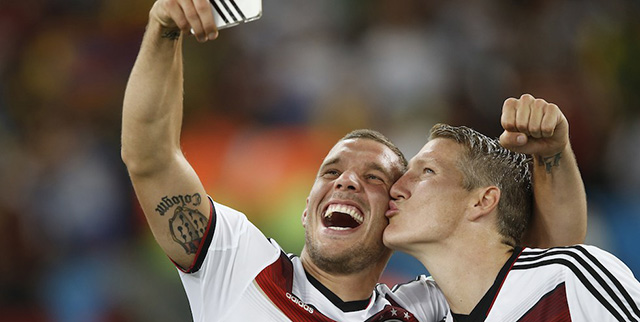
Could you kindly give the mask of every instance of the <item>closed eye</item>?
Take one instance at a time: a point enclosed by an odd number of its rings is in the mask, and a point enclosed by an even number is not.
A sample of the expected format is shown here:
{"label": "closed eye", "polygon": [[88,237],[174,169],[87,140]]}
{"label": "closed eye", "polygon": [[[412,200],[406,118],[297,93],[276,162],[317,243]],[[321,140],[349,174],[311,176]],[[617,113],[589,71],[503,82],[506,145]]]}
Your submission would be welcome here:
{"label": "closed eye", "polygon": [[330,169],[323,172],[322,172],[321,176],[324,177],[336,177],[340,175],[339,171],[338,171],[334,169]]}

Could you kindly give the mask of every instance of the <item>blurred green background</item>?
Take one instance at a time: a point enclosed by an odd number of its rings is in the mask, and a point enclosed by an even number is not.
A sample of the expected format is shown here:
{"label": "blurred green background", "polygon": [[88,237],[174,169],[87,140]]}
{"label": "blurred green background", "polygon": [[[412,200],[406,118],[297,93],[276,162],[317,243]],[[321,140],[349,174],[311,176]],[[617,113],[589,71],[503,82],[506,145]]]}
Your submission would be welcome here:
{"label": "blurred green background", "polygon": [[[270,237],[276,238],[287,251],[298,253],[304,240],[300,217],[318,165],[335,141],[351,129],[367,127],[386,133],[410,158],[423,145],[429,128],[437,122],[471,126],[493,137],[501,134],[499,118],[503,100],[526,92],[558,104],[568,117],[574,150],[587,187],[589,206],[589,230],[587,241],[614,253],[640,275],[640,199],[640,2],[628,0],[486,1],[361,0],[289,1],[264,0],[261,20],[222,31],[218,40],[203,45],[190,38],[185,43],[185,117],[182,137],[185,153],[201,176],[210,194],[218,201],[242,211]],[[191,321],[188,305],[175,269],[154,242],[137,205],[119,153],[121,105],[127,78],[136,56],[151,4],[150,0],[9,0],[0,2],[0,313],[1,321]],[[397,253],[390,263],[382,281],[393,284],[426,272],[416,261]]]}

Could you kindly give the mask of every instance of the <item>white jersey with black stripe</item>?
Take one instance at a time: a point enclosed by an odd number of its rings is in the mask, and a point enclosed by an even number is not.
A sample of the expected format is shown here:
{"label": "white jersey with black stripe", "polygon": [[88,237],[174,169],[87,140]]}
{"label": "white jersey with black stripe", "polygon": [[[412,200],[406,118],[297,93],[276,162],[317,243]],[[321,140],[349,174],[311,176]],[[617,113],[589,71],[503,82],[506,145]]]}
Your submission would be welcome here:
{"label": "white jersey with black stripe", "polygon": [[476,307],[470,316],[453,318],[451,312],[447,317],[447,321],[462,320],[485,321],[519,321],[523,322],[534,321],[640,321],[640,284],[628,267],[613,255],[594,246],[583,245],[546,249],[516,249],[513,256],[505,265],[492,288],[483,299],[486,307]]}
{"label": "white jersey with black stripe", "polygon": [[[188,269],[179,271],[191,308],[194,321],[202,322],[221,321],[252,321],[341,322],[386,321],[402,322],[431,321],[429,311],[421,311],[419,316],[414,316],[404,306],[407,302],[401,299],[396,302],[387,286],[379,285],[367,301],[342,302],[339,298],[310,275],[306,274],[299,258],[295,255],[285,254],[275,241],[267,239],[254,225],[249,222],[244,214],[223,205],[211,201],[211,216],[203,240],[199,243],[196,258],[192,266]],[[430,299],[423,297],[413,299],[416,306],[423,302],[428,304]],[[444,301],[442,294],[438,290],[431,295]]]}

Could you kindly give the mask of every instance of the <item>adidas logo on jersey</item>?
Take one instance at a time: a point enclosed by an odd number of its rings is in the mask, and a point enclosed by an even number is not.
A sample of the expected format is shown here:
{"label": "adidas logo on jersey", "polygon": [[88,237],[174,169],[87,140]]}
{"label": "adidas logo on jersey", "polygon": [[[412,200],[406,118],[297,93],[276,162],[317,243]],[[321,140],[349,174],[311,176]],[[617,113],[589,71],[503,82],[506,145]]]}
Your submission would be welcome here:
{"label": "adidas logo on jersey", "polygon": [[315,313],[314,312],[314,309],[305,303],[303,302],[295,296],[288,292],[286,292],[286,297],[311,314]]}

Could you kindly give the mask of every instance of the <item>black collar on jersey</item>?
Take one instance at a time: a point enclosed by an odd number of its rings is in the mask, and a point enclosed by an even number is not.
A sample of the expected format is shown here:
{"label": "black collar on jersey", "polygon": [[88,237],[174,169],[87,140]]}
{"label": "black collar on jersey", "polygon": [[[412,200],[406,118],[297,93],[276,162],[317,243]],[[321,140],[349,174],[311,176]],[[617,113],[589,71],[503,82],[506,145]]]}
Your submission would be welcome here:
{"label": "black collar on jersey", "polygon": [[326,287],[309,273],[305,271],[307,278],[312,285],[317,289],[328,299],[337,307],[344,312],[350,312],[362,310],[366,308],[370,304],[371,296],[367,299],[363,300],[350,301],[346,302],[342,301],[338,296]]}
{"label": "black collar on jersey", "polygon": [[469,315],[451,313],[455,322],[460,322],[483,321],[485,320],[498,293],[507,275],[514,263],[516,261],[523,249],[522,247],[515,247],[512,254],[500,270],[493,284],[474,308]]}

